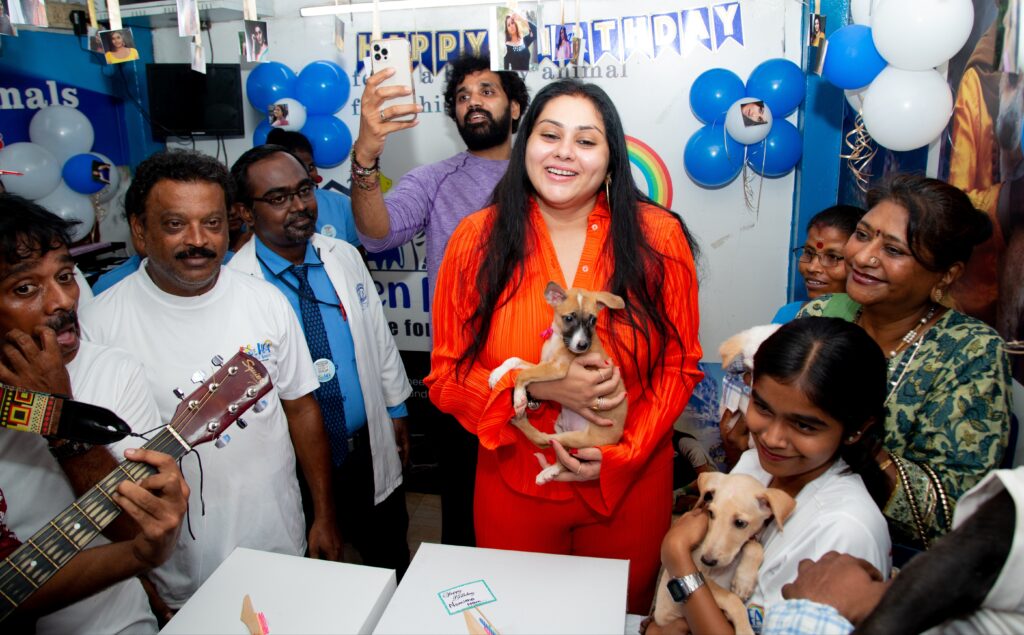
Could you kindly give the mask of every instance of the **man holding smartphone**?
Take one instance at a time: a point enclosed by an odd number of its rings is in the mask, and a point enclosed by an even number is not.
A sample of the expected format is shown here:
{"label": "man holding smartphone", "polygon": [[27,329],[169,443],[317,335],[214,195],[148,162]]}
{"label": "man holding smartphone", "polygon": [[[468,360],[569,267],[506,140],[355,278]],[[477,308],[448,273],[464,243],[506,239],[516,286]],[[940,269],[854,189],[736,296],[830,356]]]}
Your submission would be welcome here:
{"label": "man holding smartphone", "polygon": [[[465,55],[450,63],[445,94],[445,111],[453,120],[468,149],[447,159],[412,169],[384,198],[379,185],[379,161],[389,134],[416,126],[420,121],[395,121],[423,111],[418,104],[384,106],[385,100],[413,93],[410,86],[380,86],[395,73],[391,68],[368,78],[361,99],[362,108],[358,138],[354,141],[351,162],[353,186],[351,199],[356,227],[363,246],[370,252],[380,252],[403,245],[421,231],[426,233],[426,255],[431,299],[438,270],[449,237],[464,217],[488,205],[495,185],[504,174],[511,151],[511,137],[529,103],[527,88],[517,72],[491,72],[489,57]],[[442,543],[474,546],[472,505],[477,445],[477,438],[464,430],[454,419],[447,417],[439,423],[443,452],[440,458],[443,485],[442,508]]]}

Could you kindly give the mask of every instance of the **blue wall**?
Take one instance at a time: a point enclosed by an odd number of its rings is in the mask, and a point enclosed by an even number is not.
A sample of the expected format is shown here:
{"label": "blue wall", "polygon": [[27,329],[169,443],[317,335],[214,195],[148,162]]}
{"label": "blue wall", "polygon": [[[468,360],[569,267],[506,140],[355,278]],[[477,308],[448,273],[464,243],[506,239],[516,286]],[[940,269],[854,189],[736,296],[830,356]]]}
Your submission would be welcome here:
{"label": "blue wall", "polygon": [[88,51],[85,38],[63,32],[22,30],[17,38],[5,37],[0,62],[0,131],[5,144],[28,140],[28,123],[40,107],[57,103],[76,107],[90,119],[96,133],[93,149],[108,156],[118,165],[134,165],[163,146],[152,139],[149,127],[132,98],[139,99],[148,110],[145,64],[153,60],[152,38],[149,29],[133,28],[133,35],[141,60],[117,65],[106,65],[102,56]]}

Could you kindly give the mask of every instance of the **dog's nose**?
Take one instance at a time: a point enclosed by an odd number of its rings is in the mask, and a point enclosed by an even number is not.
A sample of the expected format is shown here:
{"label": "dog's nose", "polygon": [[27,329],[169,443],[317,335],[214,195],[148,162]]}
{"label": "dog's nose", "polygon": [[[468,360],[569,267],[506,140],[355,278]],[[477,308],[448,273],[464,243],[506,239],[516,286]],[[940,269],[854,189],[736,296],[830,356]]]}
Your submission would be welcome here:
{"label": "dog's nose", "polygon": [[716,567],[718,560],[709,558],[706,556],[701,556],[701,562],[709,567]]}

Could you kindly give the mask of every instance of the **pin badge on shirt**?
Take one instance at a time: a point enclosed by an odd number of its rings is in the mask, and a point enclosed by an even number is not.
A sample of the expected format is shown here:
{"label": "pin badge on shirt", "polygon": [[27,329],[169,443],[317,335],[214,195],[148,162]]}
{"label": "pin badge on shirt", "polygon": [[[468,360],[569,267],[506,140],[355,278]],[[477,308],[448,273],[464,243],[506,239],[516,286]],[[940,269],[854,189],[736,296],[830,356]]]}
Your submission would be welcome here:
{"label": "pin badge on shirt", "polygon": [[336,371],[336,366],[332,360],[324,358],[319,358],[314,363],[314,370],[320,383],[325,383],[334,378]]}
{"label": "pin badge on shirt", "polygon": [[331,238],[335,238],[337,235],[337,230],[333,225],[327,224],[322,226],[319,232],[323,236]]}

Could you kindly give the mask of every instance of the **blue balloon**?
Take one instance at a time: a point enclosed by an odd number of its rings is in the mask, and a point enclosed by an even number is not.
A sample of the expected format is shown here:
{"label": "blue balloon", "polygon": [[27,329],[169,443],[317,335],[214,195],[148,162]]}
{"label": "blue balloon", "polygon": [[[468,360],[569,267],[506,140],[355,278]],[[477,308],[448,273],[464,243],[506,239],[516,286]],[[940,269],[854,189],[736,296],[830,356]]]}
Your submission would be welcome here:
{"label": "blue balloon", "polygon": [[734,102],[745,96],[745,89],[743,83],[736,74],[726,69],[716,68],[701,73],[694,82],[690,91],[690,102],[691,108],[699,120],[706,124],[723,123],[726,112]]}
{"label": "blue balloon", "polygon": [[760,143],[748,146],[747,162],[754,171],[766,177],[780,177],[786,174],[796,166],[802,155],[802,138],[796,127],[791,123],[785,120],[780,119],[774,121],[771,129],[765,140]]}
{"label": "blue balloon", "polygon": [[308,115],[332,115],[342,108],[350,95],[350,83],[344,70],[336,63],[324,60],[311,62],[299,73],[296,85],[296,99],[305,106]]}
{"label": "blue balloon", "polygon": [[769,108],[776,119],[781,119],[793,113],[804,99],[806,92],[806,78],[800,67],[788,60],[781,58],[775,58],[764,61],[753,70],[746,84],[746,96],[761,99]]}
{"label": "blue balloon", "polygon": [[272,128],[267,118],[263,118],[253,132],[253,147],[266,144],[267,137]]}
{"label": "blue balloon", "polygon": [[833,84],[845,90],[853,90],[862,88],[870,84],[888,64],[878,52],[873,41],[870,27],[862,25],[848,25],[837,30],[829,37],[827,50],[822,71],[823,77]]}
{"label": "blue balloon", "polygon": [[719,188],[731,182],[739,173],[743,166],[744,146],[727,135],[723,125],[706,125],[697,131],[686,144],[684,152],[684,165],[691,179],[699,185],[708,188]]}
{"label": "blue balloon", "polygon": [[258,64],[250,73],[246,83],[246,94],[249,101],[254,108],[262,112],[266,112],[268,106],[281,98],[294,97],[296,76],[292,70],[280,62],[266,62]]}
{"label": "blue balloon", "polygon": [[69,188],[78,193],[88,195],[96,193],[105,187],[106,183],[100,180],[98,175],[93,176],[93,162],[106,163],[102,158],[91,153],[81,153],[70,157],[64,164],[62,171],[62,178]]}
{"label": "blue balloon", "polygon": [[305,125],[300,132],[307,137],[313,147],[313,155],[314,163],[319,167],[333,167],[340,164],[347,158],[352,146],[352,136],[346,125],[338,118],[328,115],[313,115],[308,117]]}

